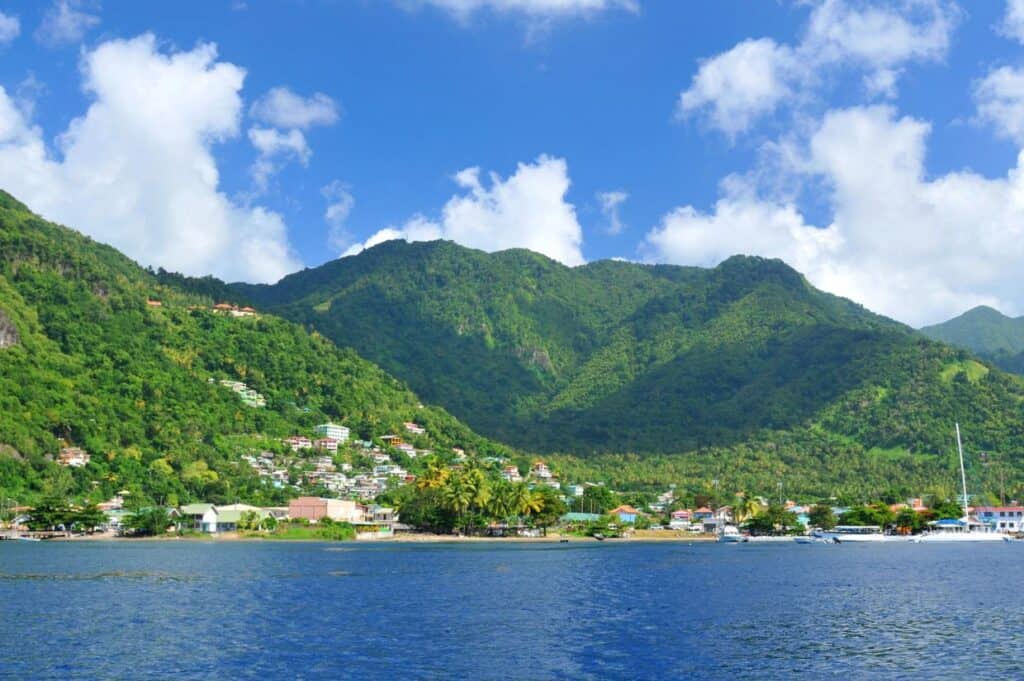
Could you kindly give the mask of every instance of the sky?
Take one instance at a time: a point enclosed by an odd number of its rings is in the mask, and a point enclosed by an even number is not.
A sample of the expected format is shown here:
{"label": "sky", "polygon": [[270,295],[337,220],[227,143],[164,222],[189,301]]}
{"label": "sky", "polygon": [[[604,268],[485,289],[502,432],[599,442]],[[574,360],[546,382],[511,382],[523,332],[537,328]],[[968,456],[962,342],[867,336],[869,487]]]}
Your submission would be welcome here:
{"label": "sky", "polygon": [[46,217],[113,245],[144,265],[234,281],[269,282],[390,239],[447,239],[488,251],[524,246],[573,266],[601,259],[711,266],[736,253],[781,258],[806,275],[812,284],[915,326],[944,320],[982,303],[1016,316],[1024,313],[1024,158],[1024,0],[959,3],[948,0],[746,0],[195,0],[183,3],[141,3],[128,0],[0,0],[0,186]]}

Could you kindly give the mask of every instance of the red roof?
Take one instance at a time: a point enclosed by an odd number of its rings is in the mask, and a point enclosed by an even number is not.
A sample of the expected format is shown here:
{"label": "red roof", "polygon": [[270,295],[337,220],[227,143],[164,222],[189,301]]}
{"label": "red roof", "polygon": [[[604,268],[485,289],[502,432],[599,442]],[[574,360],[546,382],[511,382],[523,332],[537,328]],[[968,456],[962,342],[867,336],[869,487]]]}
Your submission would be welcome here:
{"label": "red roof", "polygon": [[637,514],[640,512],[638,510],[628,505],[622,505],[608,512],[614,514],[620,513],[633,514]]}
{"label": "red roof", "polygon": [[701,507],[696,510],[696,513],[712,513],[713,511],[709,508],[705,507]]}

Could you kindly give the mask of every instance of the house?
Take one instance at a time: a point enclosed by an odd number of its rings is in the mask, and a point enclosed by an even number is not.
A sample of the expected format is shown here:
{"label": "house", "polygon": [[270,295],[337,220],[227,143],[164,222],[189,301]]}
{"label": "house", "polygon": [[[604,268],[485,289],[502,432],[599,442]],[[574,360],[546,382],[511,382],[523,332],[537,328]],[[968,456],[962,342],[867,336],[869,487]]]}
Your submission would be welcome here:
{"label": "house", "polygon": [[406,422],[403,424],[406,431],[415,435],[422,435],[426,434],[426,429],[423,427],[413,422]]}
{"label": "house", "polygon": [[1004,533],[1016,533],[1024,530],[1024,506],[995,506],[993,507],[977,507],[975,511],[978,520],[996,531]]}
{"label": "house", "polygon": [[532,466],[530,472],[531,477],[541,480],[549,480],[554,477],[548,466],[542,461],[536,461]]}
{"label": "house", "polygon": [[671,512],[669,526],[672,529],[689,529],[692,519],[692,512],[685,509],[681,509]]}
{"label": "house", "polygon": [[571,484],[573,485],[568,485],[563,488],[568,496],[578,497],[582,497],[584,492],[584,486],[577,484]]}
{"label": "house", "polygon": [[60,450],[58,457],[58,462],[60,465],[79,468],[86,466],[90,462],[91,456],[85,451],[77,447],[67,447]]}
{"label": "house", "polygon": [[293,452],[297,452],[301,450],[307,450],[312,449],[313,445],[312,441],[305,437],[299,436],[292,436],[282,441],[291,448]]}
{"label": "house", "polygon": [[597,522],[602,518],[601,514],[595,513],[573,512],[569,512],[560,517],[560,522],[564,524],[583,523]]}
{"label": "house", "polygon": [[694,519],[699,520],[711,519],[714,518],[714,512],[710,508],[706,507],[700,507],[695,511],[693,515]]}
{"label": "house", "polygon": [[313,442],[313,448],[322,451],[326,451],[333,454],[337,453],[339,444],[339,440],[331,437],[324,437]]}
{"label": "house", "polygon": [[225,303],[218,303],[213,306],[213,310],[216,312],[229,314],[235,308],[231,304]]}
{"label": "house", "polygon": [[240,308],[232,308],[231,315],[235,317],[252,317],[256,316],[256,310],[251,307],[244,307]]}
{"label": "house", "polygon": [[398,436],[389,434],[380,437],[380,440],[387,446],[397,447],[403,444],[403,440]]}
{"label": "house", "polygon": [[508,482],[515,483],[521,482],[522,478],[518,469],[516,466],[504,466],[501,476]]}
{"label": "house", "polygon": [[631,524],[636,522],[636,520],[640,512],[636,509],[628,505],[620,505],[620,506],[609,511],[608,514],[618,517],[619,522]]}
{"label": "house", "polygon": [[350,436],[350,429],[344,426],[332,423],[326,423],[315,426],[315,432],[325,438],[333,439],[341,443],[347,442]]}
{"label": "house", "polygon": [[362,521],[363,517],[362,507],[352,500],[329,499],[314,497],[299,497],[290,501],[288,516],[293,519],[305,519],[315,522],[325,517],[335,521],[341,521],[353,523]]}
{"label": "house", "polygon": [[158,300],[147,299],[146,304],[147,306],[152,307],[160,307],[162,306],[162,302]]}
{"label": "house", "polygon": [[216,533],[218,523],[216,507],[212,504],[206,503],[194,503],[183,506],[179,508],[179,515],[182,519],[181,524],[183,528],[189,529],[193,529],[208,533]]}

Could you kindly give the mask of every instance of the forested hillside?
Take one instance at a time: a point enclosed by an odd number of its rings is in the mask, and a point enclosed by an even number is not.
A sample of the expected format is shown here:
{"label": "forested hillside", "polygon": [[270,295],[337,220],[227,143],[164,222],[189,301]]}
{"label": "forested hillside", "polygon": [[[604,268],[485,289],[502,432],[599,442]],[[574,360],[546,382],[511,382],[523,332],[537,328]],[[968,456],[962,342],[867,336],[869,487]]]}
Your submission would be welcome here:
{"label": "forested hillside", "polygon": [[908,452],[936,453],[948,445],[948,426],[954,420],[985,419],[986,448],[1018,448],[1022,422],[1020,381],[973,362],[968,353],[922,339],[909,328],[810,286],[803,277],[780,261],[735,256],[712,270],[603,261],[572,269],[534,253],[515,251],[487,254],[444,242],[420,243],[389,242],[356,256],[291,275],[273,287],[239,286],[237,291],[362,353],[481,432],[523,447],[588,455],[613,452],[670,453],[741,443],[765,432],[820,428],[868,447],[901,448]]}
{"label": "forested hillside", "polygon": [[957,317],[940,324],[922,328],[921,332],[930,338],[969,349],[1007,371],[1024,374],[1024,317],[1011,318],[990,307],[978,306]]}
{"label": "forested hillside", "polygon": [[[330,341],[274,316],[234,317],[212,311],[213,300],[191,280],[148,273],[111,248],[36,217],[10,196],[0,191],[0,493],[22,501],[50,492],[87,492],[98,500],[126,487],[140,497],[258,500],[283,493],[267,489],[248,467],[239,465],[239,455],[263,447],[280,447],[280,437],[310,433],[314,425],[329,419],[351,427],[354,437],[369,438],[399,429],[405,419],[426,425],[436,445],[470,447],[484,453],[502,449],[477,436],[441,409],[426,407],[405,386],[349,349],[340,350]],[[93,455],[89,466],[74,471],[53,464],[54,456],[65,446],[79,446]],[[266,408],[247,407],[235,393],[219,384],[221,379],[242,381],[266,397]]]}

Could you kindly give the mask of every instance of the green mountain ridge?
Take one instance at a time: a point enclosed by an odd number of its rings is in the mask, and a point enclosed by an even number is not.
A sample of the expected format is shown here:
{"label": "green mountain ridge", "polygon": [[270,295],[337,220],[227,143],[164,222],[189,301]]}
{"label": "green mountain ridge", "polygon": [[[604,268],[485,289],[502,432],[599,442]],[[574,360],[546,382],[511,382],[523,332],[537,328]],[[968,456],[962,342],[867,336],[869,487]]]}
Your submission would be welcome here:
{"label": "green mountain ridge", "polygon": [[[195,293],[195,282],[206,288],[211,282],[149,273],[110,247],[35,216],[10,196],[0,191],[0,493],[23,502],[44,493],[77,491],[101,500],[126,487],[138,498],[281,500],[281,492],[270,489],[246,466],[239,465],[239,455],[279,444],[281,437],[311,433],[314,425],[329,419],[351,427],[354,437],[368,438],[399,430],[403,421],[413,420],[427,427],[433,444],[442,447],[463,446],[485,453],[508,451],[480,437],[441,409],[426,406],[403,384],[353,352],[270,314],[240,319],[211,311],[214,300]],[[81,446],[93,455],[87,470],[60,469],[51,460],[62,446]],[[246,407],[236,394],[219,384],[220,379],[243,381],[266,397],[266,409]],[[216,474],[190,482],[188,473],[206,469]]]}
{"label": "green mountain ridge", "polygon": [[955,318],[939,324],[923,327],[920,331],[929,338],[969,349],[1003,369],[1015,373],[1024,374],[1024,317],[1012,318],[991,307],[985,306],[978,306]]}
{"label": "green mountain ridge", "polygon": [[564,466],[633,482],[664,476],[698,475],[721,480],[740,470],[763,486],[773,478],[798,476],[818,488],[879,478],[937,480],[952,466],[950,427],[957,418],[972,437],[972,445],[1018,462],[1024,454],[1024,382],[976,361],[970,353],[928,340],[907,326],[872,313],[850,301],[814,289],[800,274],[780,261],[738,255],[711,269],[603,261],[572,268],[520,249],[489,254],[445,242],[387,242],[360,254],[290,275],[272,286],[233,285],[237,292],[360,353],[487,436],[533,451],[582,455],[584,460],[566,459]]}

